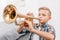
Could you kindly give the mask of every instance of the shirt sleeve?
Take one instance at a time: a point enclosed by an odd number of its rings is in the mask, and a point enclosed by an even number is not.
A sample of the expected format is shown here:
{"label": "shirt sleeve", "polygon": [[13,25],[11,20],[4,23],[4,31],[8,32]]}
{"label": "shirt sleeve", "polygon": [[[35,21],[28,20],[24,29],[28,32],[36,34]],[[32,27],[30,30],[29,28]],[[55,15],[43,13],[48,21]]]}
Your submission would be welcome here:
{"label": "shirt sleeve", "polygon": [[54,35],[54,40],[56,36],[55,34],[55,30],[54,27],[51,27],[48,29],[49,33],[50,33]]}

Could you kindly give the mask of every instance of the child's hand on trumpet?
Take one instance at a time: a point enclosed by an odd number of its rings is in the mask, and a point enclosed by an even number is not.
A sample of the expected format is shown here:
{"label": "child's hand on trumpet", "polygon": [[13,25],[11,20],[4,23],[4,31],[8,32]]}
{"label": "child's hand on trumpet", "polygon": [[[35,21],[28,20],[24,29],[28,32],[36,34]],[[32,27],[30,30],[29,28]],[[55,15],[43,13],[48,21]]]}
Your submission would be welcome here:
{"label": "child's hand on trumpet", "polygon": [[21,32],[24,28],[24,22],[22,20],[22,23],[21,21],[17,30],[17,32]]}
{"label": "child's hand on trumpet", "polygon": [[[33,19],[28,17],[26,17],[25,20],[20,23],[21,28],[20,26],[19,30],[20,30],[23,29],[21,30],[25,29],[31,32],[34,30],[33,25]],[[29,16],[33,17],[33,14],[32,13],[28,13],[27,16]]]}
{"label": "child's hand on trumpet", "polygon": [[24,21],[27,25],[28,26],[24,26],[26,30],[30,31],[31,32],[35,31],[34,30],[34,28],[32,22],[27,20],[24,20]]}
{"label": "child's hand on trumpet", "polygon": [[20,32],[24,29],[29,30],[27,31],[33,32],[34,30],[32,22],[27,20],[24,20],[24,21],[20,23],[20,26],[17,31]]}

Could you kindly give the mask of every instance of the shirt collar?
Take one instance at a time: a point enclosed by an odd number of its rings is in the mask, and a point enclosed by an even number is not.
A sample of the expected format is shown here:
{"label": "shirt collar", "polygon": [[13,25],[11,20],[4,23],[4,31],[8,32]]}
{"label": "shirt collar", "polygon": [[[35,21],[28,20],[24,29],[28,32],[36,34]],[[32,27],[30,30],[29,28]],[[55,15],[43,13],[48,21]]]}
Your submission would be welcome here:
{"label": "shirt collar", "polygon": [[45,23],[41,26],[44,28],[47,27],[47,23]]}

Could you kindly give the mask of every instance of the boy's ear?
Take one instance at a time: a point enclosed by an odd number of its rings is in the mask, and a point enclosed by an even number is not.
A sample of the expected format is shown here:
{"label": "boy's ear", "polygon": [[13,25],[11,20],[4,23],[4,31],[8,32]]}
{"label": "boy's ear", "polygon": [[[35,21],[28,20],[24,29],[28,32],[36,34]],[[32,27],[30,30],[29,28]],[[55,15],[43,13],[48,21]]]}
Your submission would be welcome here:
{"label": "boy's ear", "polygon": [[51,15],[49,18],[50,21],[51,17]]}

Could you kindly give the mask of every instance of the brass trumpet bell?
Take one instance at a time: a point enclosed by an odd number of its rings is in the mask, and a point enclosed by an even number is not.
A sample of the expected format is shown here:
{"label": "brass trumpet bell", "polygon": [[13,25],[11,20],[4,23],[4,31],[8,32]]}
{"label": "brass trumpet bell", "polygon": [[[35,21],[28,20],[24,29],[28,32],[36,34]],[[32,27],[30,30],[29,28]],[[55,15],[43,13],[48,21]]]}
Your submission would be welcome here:
{"label": "brass trumpet bell", "polygon": [[3,13],[3,18],[6,23],[10,23],[14,22],[17,17],[16,11],[16,7],[14,5],[10,4],[11,5],[7,5],[4,10]]}

